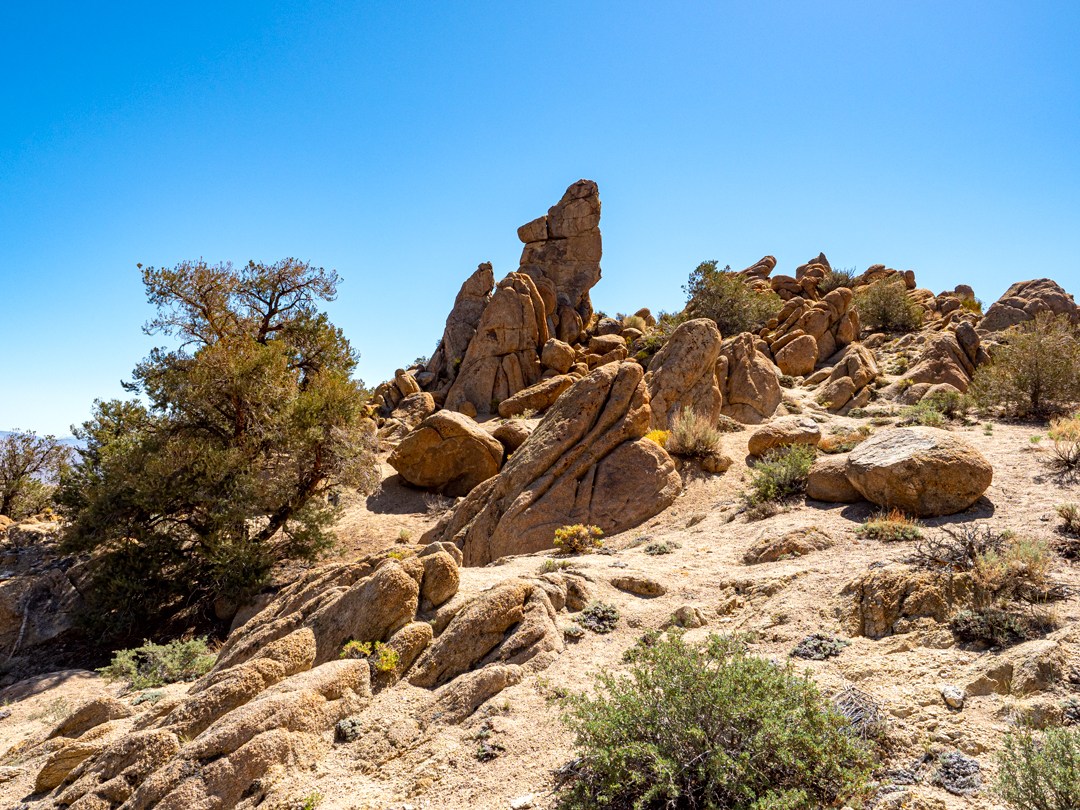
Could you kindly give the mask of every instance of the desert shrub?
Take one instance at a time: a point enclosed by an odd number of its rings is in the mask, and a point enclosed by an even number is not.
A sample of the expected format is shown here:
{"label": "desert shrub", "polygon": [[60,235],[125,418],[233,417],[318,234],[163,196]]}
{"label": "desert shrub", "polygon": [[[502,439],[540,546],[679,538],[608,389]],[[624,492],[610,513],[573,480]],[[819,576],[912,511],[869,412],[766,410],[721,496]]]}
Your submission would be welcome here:
{"label": "desert shrub", "polygon": [[624,328],[632,328],[644,333],[648,332],[649,328],[648,324],[643,316],[633,315],[629,315],[622,318],[622,324]]}
{"label": "desert shrub", "polygon": [[984,408],[999,407],[1016,416],[1045,416],[1062,411],[1080,400],[1080,328],[1065,317],[1042,313],[1035,318],[1001,333],[1003,343],[992,350],[990,360],[980,365],[975,374],[969,391],[979,406]]}
{"label": "desert shrub", "polygon": [[872,516],[860,526],[858,533],[861,537],[889,542],[913,541],[922,538],[922,531],[919,523],[905,514],[900,510],[895,508],[886,513],[881,513]]}
{"label": "desert shrub", "polygon": [[721,439],[721,433],[709,419],[687,406],[673,419],[665,447],[674,455],[699,458],[713,455],[719,451]]}
{"label": "desert shrub", "polygon": [[644,438],[648,440],[652,441],[661,447],[666,447],[670,435],[668,431],[656,429],[655,430],[651,430],[645,434]]}
{"label": "desert shrub", "polygon": [[837,805],[862,793],[873,759],[863,742],[845,731],[848,722],[824,699],[809,678],[747,653],[741,641],[714,635],[698,646],[686,642],[678,633],[637,646],[625,675],[599,674],[595,694],[568,697],[565,722],[575,734],[578,759],[560,803],[563,808],[626,810],[672,808],[728,808],[732,810],[803,809]]}
{"label": "desert shrub", "polygon": [[1054,555],[1049,543],[1045,539],[1008,536],[998,548],[985,551],[976,557],[972,569],[972,578],[982,599],[997,602],[1017,600],[1029,602],[1045,602],[1054,596],[1047,576],[1054,561]]}
{"label": "desert shrub", "polygon": [[859,289],[854,296],[854,304],[858,311],[863,328],[873,331],[890,332],[908,332],[916,330],[922,325],[923,309],[908,296],[906,286],[902,280],[890,278],[879,280]]}
{"label": "desert shrub", "polygon": [[850,684],[833,698],[833,707],[849,722],[845,730],[865,741],[872,741],[882,744],[886,743],[888,728],[887,716],[879,701],[869,694]]}
{"label": "desert shrub", "polygon": [[633,344],[639,348],[634,356],[646,368],[654,355],[663,347],[677,327],[687,319],[684,313],[659,313],[656,326],[645,331],[645,335]]}
{"label": "desert shrub", "polygon": [[983,315],[983,304],[981,300],[973,296],[963,296],[960,300],[962,309],[969,312],[979,315]]}
{"label": "desert shrub", "polygon": [[590,603],[574,617],[574,621],[584,628],[598,634],[606,634],[612,632],[617,625],[619,618],[619,612],[616,606],[599,601],[595,601]]}
{"label": "desert shrub", "polygon": [[744,431],[744,426],[736,420],[730,417],[721,414],[717,419],[716,428],[722,433],[732,433]]}
{"label": "desert shrub", "polygon": [[778,313],[783,303],[779,296],[770,289],[759,290],[750,286],[743,277],[731,271],[729,266],[719,270],[717,261],[707,261],[701,263],[691,274],[684,289],[688,297],[686,308],[687,315],[692,318],[710,318],[716,323],[722,335],[726,337],[744,332],[757,332],[773,317]]}
{"label": "desert shrub", "polygon": [[822,660],[838,656],[844,648],[850,645],[849,641],[824,632],[816,632],[802,639],[793,649],[790,656],[810,660]]}
{"label": "desert shrub", "polygon": [[1057,627],[1057,621],[1050,612],[1026,612],[1010,607],[987,606],[979,608],[958,611],[950,620],[950,629],[960,641],[972,643],[984,643],[992,646],[1003,647],[1041,636]]}
{"label": "desert shrub", "polygon": [[856,276],[855,268],[844,269],[830,268],[817,286],[817,290],[823,296],[829,292],[842,287],[851,288]]}
{"label": "desert shrub", "polygon": [[1080,465],[1080,413],[1073,416],[1052,420],[1047,436],[1053,441],[1052,454],[1055,466],[1068,471],[1076,470]]}
{"label": "desert shrub", "polygon": [[569,570],[573,570],[577,567],[577,563],[573,560],[559,559],[545,559],[541,565],[540,570],[540,574],[553,573]]}
{"label": "desert shrub", "polygon": [[800,444],[785,448],[780,448],[770,451],[756,464],[750,470],[750,492],[747,498],[751,504],[780,501],[793,497],[805,492],[808,475],[816,454],[814,448],[808,445]]}
{"label": "desert shrub", "polygon": [[339,655],[339,659],[367,659],[375,671],[382,672],[390,672],[398,665],[400,657],[398,652],[383,642],[362,642],[350,639],[343,647]]}
{"label": "desert shrub", "polygon": [[675,541],[654,541],[646,545],[643,550],[645,554],[652,556],[664,555],[672,553],[681,546]]}
{"label": "desert shrub", "polygon": [[1062,521],[1059,530],[1067,538],[1059,543],[1059,552],[1067,558],[1072,559],[1080,558],[1080,531],[1080,504],[1072,503],[1065,503],[1057,506],[1057,512]]}
{"label": "desert shrub", "polygon": [[1077,810],[1080,806],[1080,731],[1065,729],[1051,729],[1039,735],[1029,729],[1020,728],[1007,734],[1004,746],[998,755],[998,772],[996,792],[1009,805],[1020,810]]}
{"label": "desert shrub", "polygon": [[915,404],[902,408],[899,415],[898,425],[919,425],[933,427],[940,427],[947,423],[947,418],[934,403],[924,400]]}
{"label": "desert shrub", "polygon": [[555,547],[568,554],[581,554],[590,553],[603,546],[603,532],[599,527],[592,525],[575,524],[561,527],[555,531],[554,540]]}
{"label": "desert shrub", "polygon": [[205,637],[186,640],[176,640],[163,644],[155,644],[147,641],[140,647],[115,651],[110,665],[97,670],[107,680],[126,680],[131,688],[137,690],[149,689],[180,681],[188,681],[203,676],[213,665],[217,654],[210,652]]}

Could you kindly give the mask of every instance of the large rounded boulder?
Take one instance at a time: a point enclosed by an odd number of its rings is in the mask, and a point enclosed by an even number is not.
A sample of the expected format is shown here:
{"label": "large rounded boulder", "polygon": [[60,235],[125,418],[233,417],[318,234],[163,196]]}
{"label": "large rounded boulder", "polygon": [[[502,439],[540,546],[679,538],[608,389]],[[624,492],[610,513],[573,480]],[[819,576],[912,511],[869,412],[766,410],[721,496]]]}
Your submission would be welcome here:
{"label": "large rounded boulder", "polygon": [[470,418],[460,413],[443,410],[428,417],[403,439],[388,460],[405,481],[415,486],[440,492],[452,496],[466,495],[477,485],[497,474],[502,464],[504,452],[502,444]]}
{"label": "large rounded boulder", "polygon": [[881,506],[898,508],[912,515],[927,517],[954,514],[970,507],[986,491],[992,480],[993,468],[981,453],[966,441],[944,430],[925,427],[905,427],[885,431],[863,442],[848,455],[845,473],[849,481],[865,499]]}

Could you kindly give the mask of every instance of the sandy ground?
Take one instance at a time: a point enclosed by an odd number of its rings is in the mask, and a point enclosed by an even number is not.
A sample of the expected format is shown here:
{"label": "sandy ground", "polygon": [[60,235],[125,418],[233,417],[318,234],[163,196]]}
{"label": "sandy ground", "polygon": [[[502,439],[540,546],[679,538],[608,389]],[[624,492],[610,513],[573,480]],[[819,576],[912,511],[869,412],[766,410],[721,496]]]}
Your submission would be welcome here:
{"label": "sandy ground", "polygon": [[[747,522],[739,495],[745,488],[747,430],[724,436],[724,451],[737,461],[723,476],[688,476],[686,491],[671,508],[637,529],[606,540],[611,553],[577,558],[596,598],[617,605],[622,618],[611,635],[586,634],[547,669],[500,693],[460,726],[434,728],[414,747],[403,749],[376,767],[359,760],[351,745],[335,745],[313,773],[291,773],[275,792],[281,808],[302,806],[310,798],[321,808],[509,808],[516,799],[520,807],[553,808],[553,771],[573,757],[573,739],[560,722],[557,693],[588,689],[596,672],[623,668],[622,655],[648,629],[662,627],[681,605],[698,607],[708,624],[689,633],[691,640],[712,632],[753,631],[756,653],[782,660],[803,637],[820,629],[847,637],[843,621],[852,603],[840,592],[871,566],[901,561],[911,552],[908,544],[861,540],[855,532],[873,508],[805,502],[764,520]],[[852,684],[873,696],[888,714],[893,766],[905,765],[928,751],[960,750],[978,759],[989,783],[1003,733],[1031,704],[1080,696],[1068,682],[1028,700],[999,695],[969,698],[961,712],[946,707],[939,692],[945,684],[961,685],[994,665],[1003,652],[967,650],[953,644],[947,628],[931,625],[876,641],[858,636],[838,657],[821,662],[802,662],[828,695]],[[981,451],[995,467],[994,482],[982,500],[964,514],[923,522],[928,534],[952,524],[973,521],[1035,537],[1053,537],[1057,503],[1080,500],[1080,484],[1054,476],[1047,463],[1048,450],[1029,441],[1046,428],[999,423],[952,427]],[[0,721],[1,807],[47,807],[28,795],[43,758],[23,753],[77,703],[95,695],[121,693],[89,672],[66,672],[7,689],[0,697],[10,714]],[[441,506],[390,477],[377,495],[348,500],[338,529],[344,558],[416,539],[436,520]],[[833,538],[833,547],[794,559],[748,566],[741,556],[759,537],[814,526]],[[461,591],[474,594],[510,577],[537,573],[546,555],[537,553],[462,572]],[[908,808],[997,807],[988,791],[963,800],[934,787],[920,786]],[[650,600],[625,593],[610,585],[611,576],[637,572],[666,585],[667,594]],[[1062,634],[1080,639],[1080,601],[1075,597],[1056,606]],[[643,552],[642,537],[679,543],[672,554],[651,557]],[[1080,567],[1061,560],[1053,577],[1080,589]],[[496,758],[483,763],[476,757],[481,732],[504,749]],[[868,422],[823,415],[823,432]]]}

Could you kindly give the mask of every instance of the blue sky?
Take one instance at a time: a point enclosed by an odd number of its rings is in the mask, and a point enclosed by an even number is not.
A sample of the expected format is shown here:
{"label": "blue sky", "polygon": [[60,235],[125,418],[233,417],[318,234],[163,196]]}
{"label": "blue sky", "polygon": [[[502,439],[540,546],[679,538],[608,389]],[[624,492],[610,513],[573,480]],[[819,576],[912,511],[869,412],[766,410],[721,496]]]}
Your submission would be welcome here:
{"label": "blue sky", "polygon": [[863,268],[875,262],[916,271],[920,284],[936,291],[969,282],[989,302],[1015,280],[1049,275],[1080,294],[1080,2],[794,2],[774,3],[370,3],[0,4],[0,344],[3,348],[0,426],[61,433],[88,416],[93,398],[121,396],[120,383],[155,342],[139,330],[150,317],[135,264],[172,265],[184,259],[273,261],[291,255],[338,270],[345,280],[329,311],[362,355],[359,374],[372,384],[433,347],[460,282],[483,260],[493,261],[498,277],[517,268],[516,227],[544,212],[579,177],[596,179],[603,199],[604,277],[592,293],[595,305],[607,312],[681,308],[686,275],[704,258],[741,268],[771,252],[786,272],[823,250],[836,266]]}

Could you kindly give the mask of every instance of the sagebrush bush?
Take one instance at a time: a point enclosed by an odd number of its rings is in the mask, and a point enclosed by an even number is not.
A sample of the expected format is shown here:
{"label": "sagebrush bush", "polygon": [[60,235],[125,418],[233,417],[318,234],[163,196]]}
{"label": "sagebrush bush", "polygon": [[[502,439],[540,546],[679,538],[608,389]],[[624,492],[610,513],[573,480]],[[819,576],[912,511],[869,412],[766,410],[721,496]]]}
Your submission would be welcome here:
{"label": "sagebrush bush", "polygon": [[673,420],[664,447],[674,455],[701,458],[716,454],[719,450],[722,436],[721,431],[706,417],[698,413],[689,407],[685,407]]}
{"label": "sagebrush bush", "polygon": [[622,318],[622,324],[624,328],[632,328],[644,333],[648,332],[648,324],[643,317],[636,315],[629,315]]}
{"label": "sagebrush bush", "polygon": [[575,524],[561,527],[555,531],[554,540],[554,545],[564,553],[577,554],[589,553],[603,546],[603,532],[599,527],[592,525]]}
{"label": "sagebrush bush", "polygon": [[823,698],[809,677],[747,653],[741,641],[713,635],[700,645],[687,643],[678,633],[664,639],[654,638],[634,648],[626,675],[600,673],[595,694],[567,697],[565,721],[575,735],[578,759],[571,783],[564,788],[560,807],[584,810],[659,810],[663,808],[728,808],[732,810],[805,809],[835,806],[862,793],[874,758],[857,736],[847,733],[848,722]]}
{"label": "sagebrush bush", "polygon": [[995,792],[1009,805],[1020,810],[1077,810],[1080,806],[1080,731],[1061,728],[1048,730],[1040,735],[1028,729],[1021,728],[1006,734],[1004,747],[998,754],[998,775]]}
{"label": "sagebrush bush", "polygon": [[914,331],[921,327],[923,319],[923,309],[909,297],[905,283],[901,279],[889,278],[879,280],[859,289],[855,294],[854,301],[863,328],[872,331],[897,332],[907,332]]}
{"label": "sagebrush bush", "polygon": [[899,510],[894,508],[888,512],[873,515],[859,527],[858,534],[862,537],[890,542],[912,541],[922,538],[922,531],[919,523]]}
{"label": "sagebrush bush", "polygon": [[617,625],[620,615],[616,606],[602,601],[592,601],[574,617],[574,621],[584,628],[599,634],[606,634],[612,632]]}
{"label": "sagebrush bush", "polygon": [[785,500],[805,492],[809,471],[814,461],[816,454],[815,448],[804,443],[786,448],[780,448],[770,451],[756,464],[749,471],[751,488],[748,498],[751,504]]}
{"label": "sagebrush bush", "polygon": [[176,682],[193,680],[203,675],[212,668],[217,655],[209,650],[205,637],[186,640],[176,640],[163,644],[155,644],[148,641],[140,647],[115,651],[110,665],[97,670],[106,680],[126,680],[131,688],[137,690],[153,688]]}
{"label": "sagebrush bush", "polygon": [[1063,411],[1080,400],[1080,328],[1065,317],[1043,313],[1031,320],[999,334],[1004,343],[993,348],[990,359],[976,370],[969,392],[981,408],[999,407],[1016,416],[1045,416]]}
{"label": "sagebrush bush", "polygon": [[759,290],[750,286],[743,277],[731,271],[729,266],[719,270],[717,261],[707,261],[702,263],[692,272],[684,289],[688,296],[686,312],[691,318],[710,318],[716,323],[722,335],[726,337],[745,332],[758,332],[781,308],[783,303],[779,296],[770,289]]}

